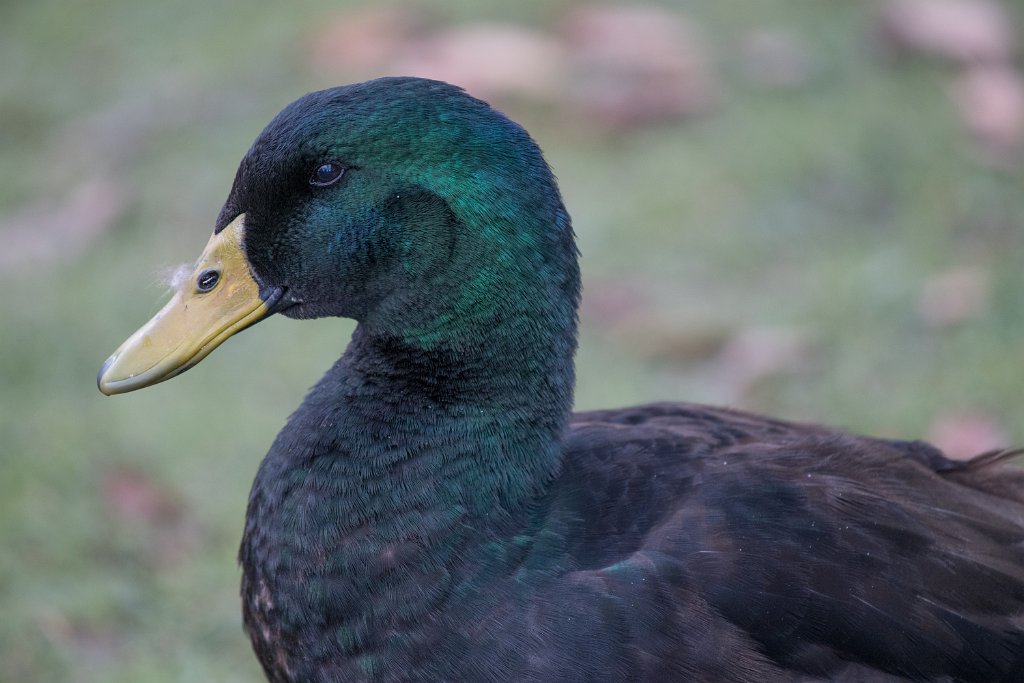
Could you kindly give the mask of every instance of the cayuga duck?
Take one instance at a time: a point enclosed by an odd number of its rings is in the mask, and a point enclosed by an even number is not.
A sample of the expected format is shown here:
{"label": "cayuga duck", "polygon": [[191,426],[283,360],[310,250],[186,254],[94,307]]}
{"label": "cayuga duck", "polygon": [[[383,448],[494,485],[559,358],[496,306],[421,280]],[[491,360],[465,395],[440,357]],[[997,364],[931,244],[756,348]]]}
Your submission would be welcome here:
{"label": "cayuga duck", "polygon": [[571,415],[580,282],[574,236],[554,178],[535,143],[519,125],[454,86],[416,78],[389,78],[307,94],[278,113],[244,156],[207,248],[170,303],[111,356],[98,376],[104,394],[127,392],[171,378],[196,364],[229,336],[276,312],[299,319],[341,315],[359,321],[348,348],[294,412],[263,460],[252,489],[240,554],[245,627],[269,679],[276,682],[379,681],[1024,681],[1024,476],[999,452],[956,463],[926,443],[875,439],[723,409],[667,403]]}

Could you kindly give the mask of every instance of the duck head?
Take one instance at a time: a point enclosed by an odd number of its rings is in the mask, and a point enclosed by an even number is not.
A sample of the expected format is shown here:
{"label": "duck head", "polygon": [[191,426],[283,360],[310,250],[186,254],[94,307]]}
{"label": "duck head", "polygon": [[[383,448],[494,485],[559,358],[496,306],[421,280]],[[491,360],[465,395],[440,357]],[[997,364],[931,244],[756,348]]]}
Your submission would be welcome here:
{"label": "duck head", "polygon": [[97,384],[104,394],[124,393],[174,377],[197,364],[227,338],[276,312],[295,318],[338,316],[354,318],[367,332],[426,349],[443,347],[456,352],[493,341],[493,330],[510,321],[521,329],[553,326],[574,340],[579,281],[572,231],[553,177],[537,147],[521,127],[456,87],[424,79],[390,78],[311,93],[290,104],[272,120],[243,158],[211,238],[190,276],[184,279],[168,304],[114,352],[100,371]]}

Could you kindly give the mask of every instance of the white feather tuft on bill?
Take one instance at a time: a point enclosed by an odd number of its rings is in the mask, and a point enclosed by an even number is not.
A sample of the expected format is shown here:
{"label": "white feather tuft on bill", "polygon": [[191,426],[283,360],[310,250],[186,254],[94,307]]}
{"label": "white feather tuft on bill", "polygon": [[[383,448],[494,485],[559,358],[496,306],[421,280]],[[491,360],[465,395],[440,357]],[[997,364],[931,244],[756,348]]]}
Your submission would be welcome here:
{"label": "white feather tuft on bill", "polygon": [[155,280],[157,284],[168,287],[172,290],[176,290],[191,276],[193,269],[193,265],[185,263],[173,266],[169,266],[159,269],[155,276]]}

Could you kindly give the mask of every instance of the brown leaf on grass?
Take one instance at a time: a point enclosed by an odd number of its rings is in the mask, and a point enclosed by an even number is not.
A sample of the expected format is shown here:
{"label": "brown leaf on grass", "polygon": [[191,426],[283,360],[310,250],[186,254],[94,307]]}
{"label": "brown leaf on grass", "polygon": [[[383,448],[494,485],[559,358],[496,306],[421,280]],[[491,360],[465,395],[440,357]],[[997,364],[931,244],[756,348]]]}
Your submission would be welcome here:
{"label": "brown leaf on grass", "polygon": [[0,252],[0,274],[35,265],[46,265],[72,260],[116,224],[127,208],[128,198],[124,188],[118,183],[110,179],[97,178],[78,183],[65,198],[42,200],[0,218],[0,239],[5,247]]}
{"label": "brown leaf on grass", "polygon": [[145,561],[155,567],[175,566],[185,559],[194,549],[198,540],[198,530],[187,518],[183,502],[169,490],[144,473],[129,467],[116,466],[101,474],[100,493],[108,513],[115,522],[129,529],[144,531],[145,545],[141,549]]}
{"label": "brown leaf on grass", "polygon": [[315,71],[348,80],[395,74],[437,79],[455,84],[484,99],[498,99],[522,96],[551,101],[562,88],[565,75],[563,48],[555,38],[540,31],[507,23],[470,23],[438,31],[429,31],[424,15],[409,7],[394,6],[355,9],[339,14],[316,31],[311,41],[309,63]]}
{"label": "brown leaf on grass", "polygon": [[986,269],[974,267],[964,267],[952,269],[938,274],[926,280],[918,299],[918,313],[924,323],[932,327],[939,328],[954,326],[983,315],[988,308],[991,294],[991,285],[990,274]]}
{"label": "brown leaf on grass", "polygon": [[679,316],[649,314],[632,316],[628,323],[617,326],[610,333],[613,339],[635,356],[653,361],[688,363],[705,360],[717,355],[729,338],[730,331],[725,325],[683,319]]}
{"label": "brown leaf on grass", "polygon": [[1015,161],[1024,141],[1024,80],[1015,68],[998,64],[977,66],[967,69],[958,79],[953,89],[953,96],[959,113],[976,143],[979,160],[995,166],[1010,165]]}
{"label": "brown leaf on grass", "polygon": [[614,326],[624,321],[628,321],[639,314],[642,315],[649,311],[651,305],[648,294],[649,288],[645,283],[636,282],[621,278],[609,279],[592,278],[587,281],[582,298],[580,314],[582,318],[594,321],[604,326]]}
{"label": "brown leaf on grass", "polygon": [[705,44],[697,28],[678,13],[653,5],[599,5],[585,6],[568,14],[563,23],[563,34],[570,53],[572,72],[569,95],[573,104],[592,120],[612,127],[640,125],[703,114],[713,107],[717,99],[717,84],[711,72]]}
{"label": "brown leaf on grass", "polygon": [[652,301],[656,286],[653,282],[617,278],[588,281],[581,304],[581,317],[585,322],[600,325],[605,335],[630,355],[652,361],[691,362],[708,359],[717,353],[732,331],[725,325],[685,311],[660,308]]}
{"label": "brown leaf on grass", "polygon": [[32,621],[35,627],[51,645],[69,656],[88,661],[94,661],[99,659],[112,660],[122,654],[122,649],[125,644],[125,634],[117,632],[112,624],[79,618],[73,618],[63,612],[49,610],[34,616]]}
{"label": "brown leaf on grass", "polygon": [[959,412],[940,415],[932,424],[928,433],[928,440],[950,457],[957,459],[966,459],[987,451],[1009,447],[1011,443],[1008,433],[994,417],[983,412]]}
{"label": "brown leaf on grass", "polygon": [[556,39],[540,31],[510,24],[492,23],[474,23],[456,27],[410,45],[392,65],[393,72],[445,81],[460,85],[473,95],[486,99],[521,97],[544,100],[554,100],[565,82],[565,60],[563,48]]}
{"label": "brown leaf on grass", "polygon": [[1002,5],[993,0],[888,0],[882,4],[877,22],[880,34],[887,44],[898,50],[919,53],[963,64],[982,62],[1005,62],[1012,57],[1015,47],[1013,23]]}
{"label": "brown leaf on grass", "polygon": [[130,468],[117,466],[103,473],[101,483],[103,501],[109,513],[119,521],[132,524],[139,523],[151,527],[171,527],[181,522],[183,509],[180,501],[146,474]]}
{"label": "brown leaf on grass", "polygon": [[759,382],[770,377],[802,370],[807,366],[814,351],[815,341],[806,330],[788,327],[752,327],[739,331],[730,338],[719,353],[716,362],[721,368],[724,382],[732,387],[732,393],[739,399],[749,393]]}
{"label": "brown leaf on grass", "polygon": [[799,35],[791,31],[775,28],[766,28],[752,31],[745,35],[741,47],[742,67],[744,75],[755,84],[770,88],[786,89],[799,87],[809,80],[813,70],[812,58],[809,50]]}
{"label": "brown leaf on grass", "polygon": [[328,76],[337,76],[346,80],[367,78],[391,73],[393,64],[402,57],[411,45],[423,37],[426,23],[422,15],[411,7],[389,6],[375,6],[348,10],[331,17],[318,27],[311,38],[308,60],[313,71]]}

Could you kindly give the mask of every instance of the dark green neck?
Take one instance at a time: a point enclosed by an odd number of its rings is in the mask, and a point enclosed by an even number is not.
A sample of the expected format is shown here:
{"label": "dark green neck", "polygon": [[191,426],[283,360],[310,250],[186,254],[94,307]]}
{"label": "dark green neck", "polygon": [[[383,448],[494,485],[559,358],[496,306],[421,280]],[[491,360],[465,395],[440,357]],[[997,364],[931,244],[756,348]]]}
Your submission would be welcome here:
{"label": "dark green neck", "polygon": [[[360,324],[345,355],[309,397],[325,409],[335,404],[344,411],[345,434],[363,434],[365,420],[382,427],[376,437],[404,445],[424,438],[424,452],[396,453],[389,457],[436,458],[439,463],[462,458],[462,479],[453,483],[451,504],[464,493],[488,509],[496,505],[511,511],[542,489],[558,468],[559,438],[572,408],[579,280],[576,250],[569,219],[555,190],[540,195],[534,204],[502,216],[482,204],[454,206],[459,218],[450,227],[453,237],[451,255],[433,280],[427,275],[382,301]],[[354,453],[379,454],[383,442],[370,440],[355,445]],[[421,266],[425,249],[417,249],[402,266],[408,271]]]}
{"label": "dark green neck", "polygon": [[503,511],[513,514],[544,489],[559,467],[559,438],[570,414],[574,376],[571,359],[575,339],[570,335],[538,334],[523,313],[495,320],[489,334],[456,346],[436,340],[426,349],[420,340],[373,334],[364,324],[359,326],[346,353],[313,390],[302,408],[303,422],[314,416],[322,443],[339,443],[359,473],[394,489],[387,496],[392,499],[402,488],[395,478],[413,471],[439,507],[461,507],[472,516]]}

